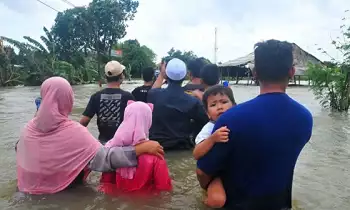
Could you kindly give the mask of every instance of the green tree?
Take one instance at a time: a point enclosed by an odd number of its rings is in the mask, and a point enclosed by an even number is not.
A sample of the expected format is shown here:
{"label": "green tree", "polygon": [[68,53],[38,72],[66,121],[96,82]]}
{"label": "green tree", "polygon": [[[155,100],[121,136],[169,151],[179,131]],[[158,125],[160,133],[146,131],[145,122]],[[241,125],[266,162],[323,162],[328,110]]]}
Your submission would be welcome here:
{"label": "green tree", "polygon": [[2,49],[0,49],[0,86],[9,86],[13,85],[22,84],[21,83],[20,79],[19,81],[20,75],[16,68],[15,64],[17,56],[13,48],[8,46],[6,46]]}
{"label": "green tree", "polygon": [[51,31],[57,46],[56,49],[59,59],[71,63],[76,69],[85,65],[85,61],[84,57],[88,56],[88,54],[91,50],[91,42],[88,19],[88,10],[84,7],[77,7],[75,8],[66,10],[66,11],[58,13]]}
{"label": "green tree", "polygon": [[30,37],[26,36],[22,37],[28,42],[21,42],[5,37],[0,37],[5,41],[19,49],[19,55],[20,59],[18,64],[23,65],[26,75],[24,76],[25,80],[24,83],[37,85],[41,83],[44,79],[50,76],[54,75],[54,65],[56,61],[55,47],[55,43],[51,34],[45,27],[43,29],[46,36],[41,36],[40,39],[45,45],[41,44],[40,42]]}
{"label": "green tree", "polygon": [[[343,60],[339,62],[335,62],[335,58],[334,60],[333,57],[331,62],[326,62],[322,65],[314,65],[310,64],[306,72],[311,82],[311,87],[316,97],[320,102],[323,107],[328,107],[333,110],[342,111],[348,111],[350,104],[350,38],[350,27],[343,25],[340,27],[343,31],[343,39],[338,38],[337,40],[332,41],[332,43],[343,55]],[[318,49],[324,52],[322,53],[328,54],[320,48]]]}
{"label": "green tree", "polygon": [[138,1],[130,0],[94,0],[86,7],[79,7],[67,10],[62,13],[58,13],[52,30],[60,49],[60,58],[65,61],[72,63],[75,68],[85,65],[83,56],[93,55],[96,57],[97,63],[96,69],[100,72],[101,64],[104,63],[111,58],[110,53],[112,46],[116,44],[118,40],[124,37],[126,33],[127,21],[133,20],[137,8],[139,4]]}
{"label": "green tree", "polygon": [[100,65],[103,61],[106,54],[110,55],[113,46],[119,39],[123,38],[126,34],[127,21],[133,20],[137,8],[139,4],[138,1],[128,0],[93,0],[89,5],[87,9],[89,14],[87,18],[87,22],[89,23],[89,27],[91,39],[91,46],[93,50],[97,56],[98,66],[98,70],[100,73]]}
{"label": "green tree", "polygon": [[196,59],[198,58],[204,60],[207,64],[211,63],[209,59],[203,57],[199,57],[192,51],[183,51],[183,52],[179,50],[174,50],[176,49],[172,48],[166,53],[169,54],[162,59],[163,60],[168,61],[172,59],[173,58],[177,58],[183,61],[184,61],[187,65],[190,60]]}
{"label": "green tree", "polygon": [[192,52],[194,51],[185,51],[183,52],[179,50],[175,50],[174,48],[171,48],[168,52],[166,57],[162,58],[167,61],[172,59],[173,58],[177,58],[183,61],[187,64],[190,60],[197,58],[199,57]]}
{"label": "green tree", "polygon": [[339,65],[332,67],[328,67],[324,65],[318,65],[310,64],[308,69],[307,74],[311,81],[311,87],[316,97],[316,99],[320,100],[321,105],[326,108],[331,108],[332,110],[343,111],[348,111],[350,103],[349,96],[350,91],[349,80],[349,76],[350,66],[346,65]]}
{"label": "green tree", "polygon": [[155,58],[155,54],[151,49],[144,45],[140,45],[140,43],[136,40],[127,40],[114,46],[115,49],[121,49],[123,53],[121,58],[115,58],[119,61],[124,65],[125,65],[130,74],[129,76],[137,77],[141,77],[141,70],[146,67],[155,67],[155,63],[154,62]]}

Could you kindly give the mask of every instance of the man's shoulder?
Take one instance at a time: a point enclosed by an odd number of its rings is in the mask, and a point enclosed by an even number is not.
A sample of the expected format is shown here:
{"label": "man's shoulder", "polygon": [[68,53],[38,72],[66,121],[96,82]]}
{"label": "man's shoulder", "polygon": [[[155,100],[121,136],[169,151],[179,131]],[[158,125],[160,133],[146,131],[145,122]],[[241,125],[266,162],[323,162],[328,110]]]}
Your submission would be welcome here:
{"label": "man's shoulder", "polygon": [[150,94],[160,93],[165,91],[165,88],[152,88],[147,92]]}
{"label": "man's shoulder", "polygon": [[143,86],[139,86],[135,88],[134,88],[132,92],[134,92],[139,91],[142,87]]}
{"label": "man's shoulder", "polygon": [[107,88],[105,89],[104,89],[95,93],[95,97],[103,95],[104,97],[111,98],[118,98],[120,99],[122,97],[133,97],[133,95],[129,92],[122,89],[116,88]]}
{"label": "man's shoulder", "polygon": [[291,103],[293,106],[293,116],[300,118],[303,118],[305,120],[311,121],[312,123],[313,119],[312,114],[305,106],[298,102],[293,99],[291,99]]}
{"label": "man's shoulder", "polygon": [[202,105],[202,102],[197,98],[185,92],[183,92],[183,96],[186,100],[187,101],[192,103],[193,104],[197,104]]}
{"label": "man's shoulder", "polygon": [[183,86],[183,89],[186,91],[191,91],[199,89],[199,90],[204,91],[204,86],[201,84],[185,84],[187,85]]}
{"label": "man's shoulder", "polygon": [[226,112],[222,114],[218,120],[222,123],[226,124],[227,123],[231,123],[240,122],[241,120],[245,120],[249,118],[255,117],[254,111],[256,106],[256,100],[255,98],[250,100],[236,105],[227,110]]}
{"label": "man's shoulder", "polygon": [[120,88],[120,93],[124,95],[132,95],[131,92],[121,89]]}
{"label": "man's shoulder", "polygon": [[102,93],[103,95],[103,91],[105,89],[103,89],[101,90],[100,90],[92,94],[91,97],[93,99],[95,99],[101,96]]}
{"label": "man's shoulder", "polygon": [[152,89],[152,86],[148,86],[142,85],[143,86],[139,86],[134,89],[134,91],[145,90],[145,89],[149,90]]}
{"label": "man's shoulder", "polygon": [[245,113],[243,112],[250,110],[256,106],[255,103],[255,98],[250,100],[249,100],[245,102],[238,104],[232,107],[223,114],[224,115],[236,115],[241,113]]}

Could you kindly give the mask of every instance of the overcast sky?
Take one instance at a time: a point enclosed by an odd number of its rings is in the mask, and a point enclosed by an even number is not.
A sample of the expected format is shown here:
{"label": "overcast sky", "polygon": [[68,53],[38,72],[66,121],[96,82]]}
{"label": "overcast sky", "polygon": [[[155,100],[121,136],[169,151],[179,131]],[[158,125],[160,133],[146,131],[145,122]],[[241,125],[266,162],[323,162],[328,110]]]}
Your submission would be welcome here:
{"label": "overcast sky", "polygon": [[[159,58],[165,55],[171,47],[182,50],[193,50],[197,55],[206,57],[213,60],[214,56],[214,28],[218,27],[218,47],[217,60],[222,62],[242,56],[252,52],[254,44],[259,41],[274,38],[294,42],[307,51],[322,60],[331,60],[316,49],[322,47],[332,56],[339,59],[341,54],[336,51],[330,43],[334,39],[340,35],[340,27],[343,23],[342,18],[350,15],[343,12],[350,8],[349,0],[226,0],[140,0],[140,5],[134,21],[129,22],[126,39],[138,39],[140,43],[146,45],[155,51]],[[43,34],[42,26],[50,28],[53,24],[57,12],[43,5],[36,0],[0,0],[0,35],[22,40],[23,35],[30,36],[37,39]],[[63,11],[72,7],[62,0],[41,0],[59,11]],[[88,5],[90,0],[68,0],[76,6]]]}

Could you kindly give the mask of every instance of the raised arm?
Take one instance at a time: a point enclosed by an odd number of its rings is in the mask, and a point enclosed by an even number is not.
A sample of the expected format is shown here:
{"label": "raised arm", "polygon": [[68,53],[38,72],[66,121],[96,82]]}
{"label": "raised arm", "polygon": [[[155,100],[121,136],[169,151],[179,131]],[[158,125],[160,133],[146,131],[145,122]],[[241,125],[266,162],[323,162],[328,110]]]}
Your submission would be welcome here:
{"label": "raised arm", "polygon": [[117,169],[123,167],[133,167],[137,165],[137,159],[136,152],[134,147],[117,147],[107,148],[102,146],[93,159],[89,164],[89,168],[94,171],[103,172],[115,171]]}
{"label": "raised arm", "polygon": [[160,72],[160,73],[157,78],[152,87],[153,88],[161,88],[162,84],[163,86],[163,82],[166,78],[165,73],[165,67],[166,63],[163,61],[161,65]]}
{"label": "raised arm", "polygon": [[147,141],[139,144],[134,147],[117,147],[107,148],[102,146],[95,156],[91,162],[90,160],[89,168],[94,171],[105,172],[114,171],[119,168],[124,167],[133,167],[137,165],[137,156],[145,153],[155,155],[161,157],[164,155],[163,147],[157,142],[153,141]]}

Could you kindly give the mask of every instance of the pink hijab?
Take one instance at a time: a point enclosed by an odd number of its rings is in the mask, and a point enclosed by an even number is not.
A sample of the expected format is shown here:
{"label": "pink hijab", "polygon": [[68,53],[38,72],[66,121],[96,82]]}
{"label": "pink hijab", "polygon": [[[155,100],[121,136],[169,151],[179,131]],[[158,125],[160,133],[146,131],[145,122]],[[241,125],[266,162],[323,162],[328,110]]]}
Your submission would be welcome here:
{"label": "pink hijab", "polygon": [[[153,104],[141,102],[135,102],[130,99],[124,113],[124,119],[117,130],[114,136],[111,140],[106,143],[105,147],[124,146],[133,146],[143,141],[148,140],[149,130],[152,124],[152,116]],[[116,171],[124,178],[129,179],[133,179],[136,169],[135,167],[131,168],[121,168]]]}
{"label": "pink hijab", "polygon": [[28,122],[21,134],[19,142],[17,146],[17,169],[18,187],[21,192],[33,194],[49,194],[56,193],[65,189],[85,168],[101,146],[101,144],[91,135],[87,129],[78,123],[71,120],[67,117],[72,112],[74,95],[73,91],[68,81],[60,77],[53,77],[44,81],[41,87],[42,102],[35,118]]}

